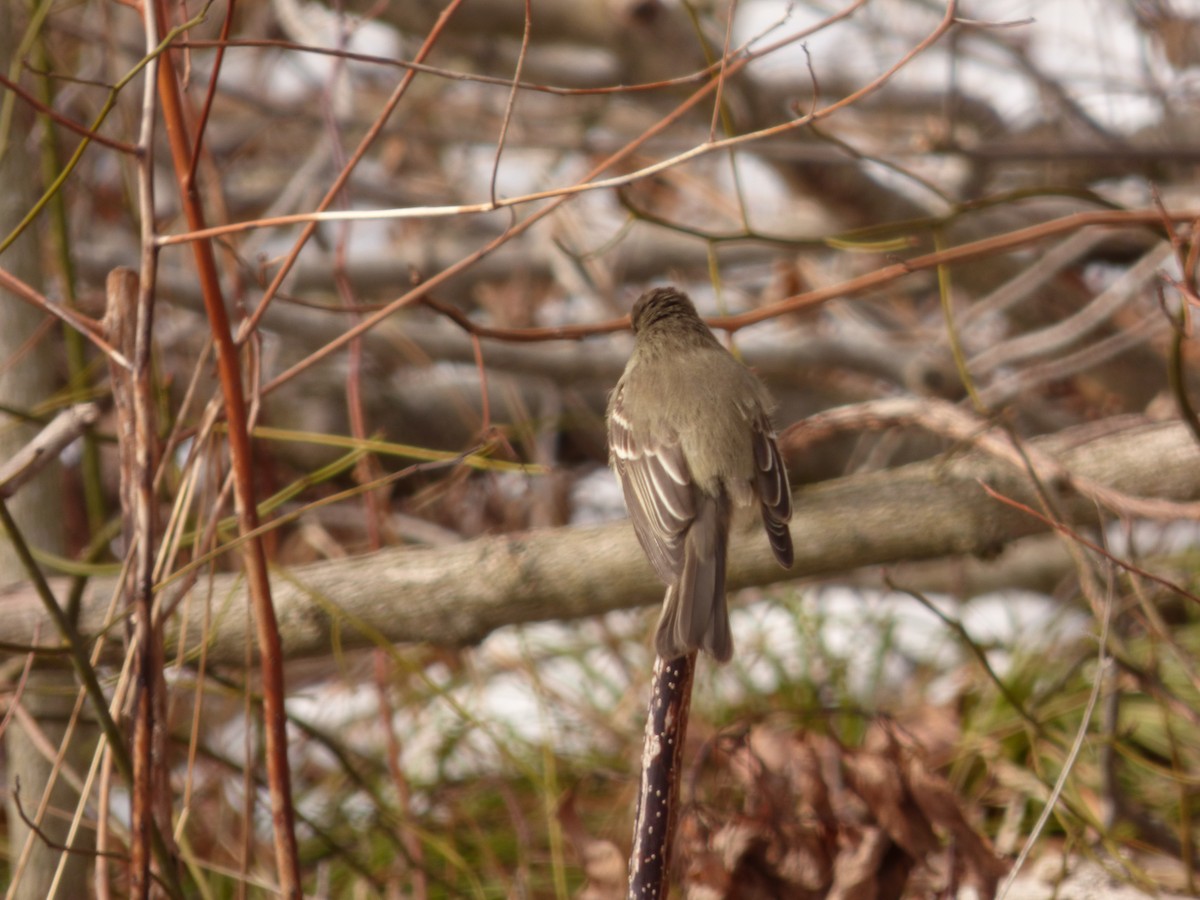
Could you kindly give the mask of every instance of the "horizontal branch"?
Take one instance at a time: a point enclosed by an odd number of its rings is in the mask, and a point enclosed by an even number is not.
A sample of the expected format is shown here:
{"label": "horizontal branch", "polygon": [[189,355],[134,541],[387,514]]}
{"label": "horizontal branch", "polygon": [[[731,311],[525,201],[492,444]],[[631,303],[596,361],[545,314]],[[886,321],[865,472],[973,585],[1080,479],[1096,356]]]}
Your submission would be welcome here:
{"label": "horizontal branch", "polygon": [[[272,588],[286,657],[296,659],[386,641],[469,646],[502,626],[549,620],[571,620],[658,602],[663,592],[626,522],[589,527],[571,527],[484,538],[453,546],[405,547],[273,573]],[[797,550],[795,568],[785,572],[776,565],[756,523],[747,523],[734,535],[729,576],[731,588],[847,573],[864,567],[951,556],[993,556],[1012,540],[1047,530],[1043,523],[988,496],[982,485],[1027,504],[1038,506],[1028,474],[1010,463],[977,451],[879,472],[840,479],[798,489],[792,533]],[[1054,457],[1071,476],[1127,495],[1181,501],[1200,499],[1200,451],[1182,423],[1146,423],[1098,437],[1093,426],[1030,442],[1041,456]],[[168,646],[176,646],[180,629],[186,625],[188,650],[196,651],[204,629],[206,595],[214,606],[207,637],[209,660],[235,665],[243,661],[249,620],[243,577],[229,573],[196,590],[168,624]],[[0,594],[0,610],[9,643],[46,643],[53,629],[29,588],[21,584]],[[1061,478],[1047,485],[1063,515],[1076,527],[1096,523],[1101,513],[1096,503],[1077,494]],[[100,633],[113,587],[112,580],[94,579],[85,594],[78,628],[84,634]],[[168,586],[165,601],[181,600]]]}

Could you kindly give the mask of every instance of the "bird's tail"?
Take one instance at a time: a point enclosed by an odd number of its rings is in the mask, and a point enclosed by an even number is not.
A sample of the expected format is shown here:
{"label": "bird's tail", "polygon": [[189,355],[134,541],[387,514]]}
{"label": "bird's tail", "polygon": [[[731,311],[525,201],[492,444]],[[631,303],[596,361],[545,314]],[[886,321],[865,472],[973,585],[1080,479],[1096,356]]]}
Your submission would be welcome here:
{"label": "bird's tail", "polygon": [[730,502],[723,492],[719,497],[704,496],[685,538],[684,561],[678,581],[668,587],[656,635],[656,652],[666,661],[703,648],[719,662],[728,662],[734,654],[725,591],[726,552],[730,515]]}

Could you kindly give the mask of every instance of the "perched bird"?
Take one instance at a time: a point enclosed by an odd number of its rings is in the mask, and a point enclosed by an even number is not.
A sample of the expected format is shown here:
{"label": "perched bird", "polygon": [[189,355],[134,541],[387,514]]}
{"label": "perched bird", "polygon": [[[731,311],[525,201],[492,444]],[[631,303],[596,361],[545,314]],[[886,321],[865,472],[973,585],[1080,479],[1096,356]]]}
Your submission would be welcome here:
{"label": "perched bird", "polygon": [[734,654],[725,593],[726,551],[733,507],[758,503],[774,556],[786,568],[793,563],[793,545],[787,525],[792,514],[789,483],[770,418],[773,403],[764,385],[722,346],[699,317],[690,298],[673,287],[659,287],[644,293],[630,313],[636,346],[609,400],[607,415],[610,464],[618,478],[640,544],[660,578],[668,585],[655,642],[658,655],[666,661],[702,648],[722,663]]}

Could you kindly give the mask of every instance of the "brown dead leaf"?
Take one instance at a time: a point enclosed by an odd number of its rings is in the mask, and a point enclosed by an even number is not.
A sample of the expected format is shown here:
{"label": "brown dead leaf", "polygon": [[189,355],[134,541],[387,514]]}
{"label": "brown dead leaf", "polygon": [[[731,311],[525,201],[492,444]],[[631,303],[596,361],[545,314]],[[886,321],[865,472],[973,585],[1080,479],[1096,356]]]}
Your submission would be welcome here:
{"label": "brown dead leaf", "polygon": [[927,820],[913,801],[905,786],[898,760],[873,753],[859,753],[846,757],[845,768],[847,783],[864,801],[877,821],[894,841],[911,857],[920,860],[937,848],[937,839]]}
{"label": "brown dead leaf", "polygon": [[971,827],[949,783],[927,765],[922,748],[907,734],[887,724],[869,729],[860,748],[850,750],[829,736],[768,726],[752,727],[738,746],[710,757],[711,765],[727,774],[730,785],[743,793],[741,814],[717,821],[711,809],[698,806],[682,817],[676,858],[686,896],[716,900],[839,898],[846,900],[895,900],[907,896],[927,896],[952,889],[960,879],[974,886],[984,898],[992,895],[1007,866]]}
{"label": "brown dead leaf", "polygon": [[996,856],[989,841],[970,827],[948,782],[927,769],[921,760],[913,756],[908,760],[907,779],[914,801],[934,827],[944,832],[955,845],[960,862],[964,869],[965,880],[976,887],[983,896],[993,896],[1000,880],[1006,874],[1008,867],[1007,863]]}

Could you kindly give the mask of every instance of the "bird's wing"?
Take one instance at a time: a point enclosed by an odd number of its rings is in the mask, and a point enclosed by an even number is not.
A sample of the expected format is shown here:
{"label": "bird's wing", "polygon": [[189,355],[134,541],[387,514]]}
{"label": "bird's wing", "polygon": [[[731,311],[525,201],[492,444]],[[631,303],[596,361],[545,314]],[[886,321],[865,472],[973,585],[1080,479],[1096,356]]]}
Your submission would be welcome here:
{"label": "bird's wing", "polygon": [[776,435],[769,421],[764,418],[756,423],[753,442],[756,467],[755,485],[762,507],[762,518],[775,556],[784,567],[791,568],[794,554],[791,537],[787,525],[792,515],[792,499],[786,470],[778,447]]}
{"label": "bird's wing", "polygon": [[619,385],[614,395],[609,415],[609,442],[612,464],[622,486],[626,505],[641,545],[660,578],[670,585],[678,579],[683,566],[685,533],[696,515],[696,505],[691,475],[677,434],[634,435],[625,406],[623,386]]}

